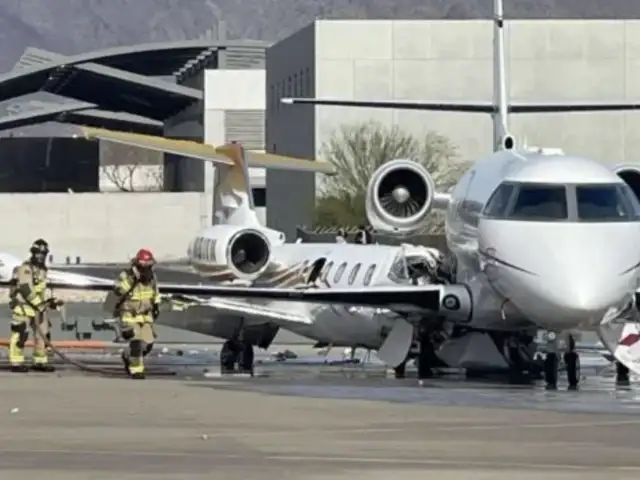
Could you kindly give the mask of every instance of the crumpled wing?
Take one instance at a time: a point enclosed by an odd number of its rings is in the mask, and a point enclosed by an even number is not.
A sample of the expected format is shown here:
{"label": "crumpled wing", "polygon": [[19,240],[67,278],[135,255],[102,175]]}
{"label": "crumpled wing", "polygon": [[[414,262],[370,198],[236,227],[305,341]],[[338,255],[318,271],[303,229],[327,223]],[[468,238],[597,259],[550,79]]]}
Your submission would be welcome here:
{"label": "crumpled wing", "polygon": [[[321,288],[317,289],[267,288],[167,283],[160,282],[158,286],[161,294],[169,296],[208,297],[247,299],[279,300],[287,302],[356,305],[378,308],[385,308],[400,312],[438,311],[443,286],[437,285],[368,287],[364,288]],[[67,280],[55,278],[51,275],[51,288],[72,289],[109,292],[113,287],[113,281],[79,276]],[[0,281],[0,287],[9,285],[9,281]]]}

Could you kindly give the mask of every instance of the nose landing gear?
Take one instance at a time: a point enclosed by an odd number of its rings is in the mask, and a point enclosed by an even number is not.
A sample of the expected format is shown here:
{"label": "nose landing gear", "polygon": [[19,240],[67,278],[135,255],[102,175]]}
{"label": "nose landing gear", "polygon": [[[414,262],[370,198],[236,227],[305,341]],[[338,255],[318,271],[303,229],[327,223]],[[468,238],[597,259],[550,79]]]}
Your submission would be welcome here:
{"label": "nose landing gear", "polygon": [[555,335],[554,333],[550,332],[547,337],[548,343],[548,348],[544,362],[544,372],[545,386],[547,390],[557,390],[559,362],[559,356],[558,352],[564,350],[563,359],[566,368],[568,384],[568,389],[573,391],[578,390],[580,377],[580,366],[579,355],[576,351],[576,346],[574,337],[570,334],[564,338]]}

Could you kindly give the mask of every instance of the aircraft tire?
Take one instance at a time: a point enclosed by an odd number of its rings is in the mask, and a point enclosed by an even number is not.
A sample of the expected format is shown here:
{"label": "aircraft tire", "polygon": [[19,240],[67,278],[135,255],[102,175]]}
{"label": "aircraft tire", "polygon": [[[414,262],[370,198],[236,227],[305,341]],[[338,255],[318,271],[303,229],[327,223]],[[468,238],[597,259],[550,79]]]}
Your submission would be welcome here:
{"label": "aircraft tire", "polygon": [[252,345],[247,342],[242,342],[240,350],[238,357],[238,364],[240,372],[253,375],[254,369],[254,349]]}
{"label": "aircraft tire", "polygon": [[630,385],[629,370],[625,365],[620,362],[616,362],[616,385],[619,386],[625,386],[625,387]]}
{"label": "aircraft tire", "polygon": [[580,367],[579,354],[574,351],[569,351],[564,354],[564,361],[566,366],[568,383],[569,383],[569,390],[577,390],[578,388],[580,376]]}
{"label": "aircraft tire", "polygon": [[557,390],[558,370],[558,355],[554,352],[548,352],[545,357],[544,364],[544,377],[547,390]]}
{"label": "aircraft tire", "polygon": [[230,340],[224,341],[224,343],[220,352],[220,370],[221,374],[227,374],[235,372],[235,366],[238,360],[239,355],[237,346],[235,341]]}

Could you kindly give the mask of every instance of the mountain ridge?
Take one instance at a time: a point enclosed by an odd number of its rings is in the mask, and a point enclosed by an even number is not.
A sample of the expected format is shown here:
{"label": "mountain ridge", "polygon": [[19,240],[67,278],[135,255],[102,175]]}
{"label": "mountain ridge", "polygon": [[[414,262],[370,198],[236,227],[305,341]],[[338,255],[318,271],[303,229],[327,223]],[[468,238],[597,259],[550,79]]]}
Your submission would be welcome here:
{"label": "mountain ridge", "polygon": [[[318,18],[329,19],[464,19],[491,18],[493,0],[403,0],[395,3],[384,0],[264,0],[258,2],[251,0],[162,0],[3,0],[0,4],[0,72],[10,71],[27,47],[35,47],[63,54],[76,54],[108,47],[158,41],[184,40],[200,38],[221,19],[225,21],[228,38],[239,39],[246,38],[273,41],[282,39]],[[640,2],[624,0],[506,0],[505,13],[506,18],[640,19]]]}

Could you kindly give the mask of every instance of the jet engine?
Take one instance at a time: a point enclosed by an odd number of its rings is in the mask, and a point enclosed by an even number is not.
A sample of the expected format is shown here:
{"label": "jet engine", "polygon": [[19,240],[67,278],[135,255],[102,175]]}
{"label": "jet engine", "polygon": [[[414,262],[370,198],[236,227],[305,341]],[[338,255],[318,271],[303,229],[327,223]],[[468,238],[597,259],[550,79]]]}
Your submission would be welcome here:
{"label": "jet engine", "polygon": [[425,226],[427,216],[432,208],[435,191],[435,185],[433,179],[427,170],[420,164],[409,159],[397,159],[388,162],[381,166],[373,175],[368,184],[366,196],[366,213],[371,226],[378,230],[404,235],[415,234]]}
{"label": "jet engine", "polygon": [[211,277],[220,281],[237,279],[250,280],[255,280],[266,270],[270,263],[272,246],[284,242],[284,234],[265,228],[251,228],[228,225],[216,225],[209,228],[194,240],[189,249],[189,256],[196,267],[200,265],[211,266]]}
{"label": "jet engine", "polygon": [[612,168],[613,172],[617,174],[629,187],[640,201],[640,167],[633,165],[617,165]]}

